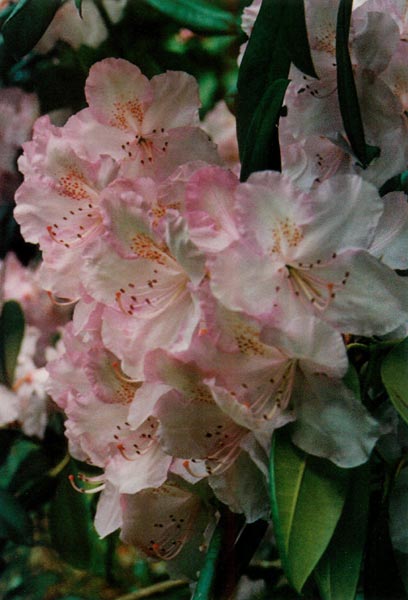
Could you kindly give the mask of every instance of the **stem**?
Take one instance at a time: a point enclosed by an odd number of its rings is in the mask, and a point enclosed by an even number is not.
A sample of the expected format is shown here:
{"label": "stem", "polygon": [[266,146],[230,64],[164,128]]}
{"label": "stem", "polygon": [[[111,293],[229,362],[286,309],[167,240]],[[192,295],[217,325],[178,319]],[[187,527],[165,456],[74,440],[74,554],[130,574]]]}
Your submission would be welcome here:
{"label": "stem", "polygon": [[47,475],[54,478],[58,476],[61,471],[67,466],[70,460],[70,458],[69,454],[66,454],[62,460],[54,467],[48,471]]}
{"label": "stem", "polygon": [[142,589],[116,598],[116,600],[138,600],[146,598],[171,591],[173,590],[180,589],[187,586],[189,582],[186,580],[168,580],[163,582],[157,583]]}

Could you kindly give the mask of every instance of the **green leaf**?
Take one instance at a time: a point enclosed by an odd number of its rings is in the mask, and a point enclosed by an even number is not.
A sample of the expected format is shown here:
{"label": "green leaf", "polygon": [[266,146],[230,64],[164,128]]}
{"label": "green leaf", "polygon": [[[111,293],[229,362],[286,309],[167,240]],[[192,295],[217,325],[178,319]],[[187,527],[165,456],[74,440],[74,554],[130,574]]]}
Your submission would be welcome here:
{"label": "green leaf", "polygon": [[348,42],[351,16],[353,0],[340,0],[337,17],[336,40],[337,82],[339,103],[344,127],[352,149],[363,168],[366,168],[373,159],[380,155],[380,149],[366,144],[364,131],[359,104],[348,47]]}
{"label": "green leaf", "polygon": [[249,129],[243,154],[241,172],[241,181],[245,181],[252,172],[270,169],[280,170],[280,163],[279,142],[277,132],[277,126],[279,119],[282,104],[289,80],[278,79],[266,90],[253,116]]}
{"label": "green leaf", "polygon": [[289,3],[285,0],[263,0],[262,4],[240,67],[238,78],[237,119],[237,130],[241,159],[247,150],[247,141],[255,148],[257,140],[249,141],[249,132],[254,114],[266,91],[277,79],[287,80],[291,61],[309,76],[316,77],[310,53],[305,21],[303,0],[294,0]]}
{"label": "green leaf", "polygon": [[90,499],[88,495],[82,494],[73,489],[68,478],[69,474],[77,475],[77,470],[75,464],[72,460],[61,473],[55,495],[50,508],[49,521],[51,540],[54,548],[60,554],[61,558],[74,567],[80,569],[92,569],[98,561],[98,557],[101,553],[96,534],[93,528],[92,517],[90,507]]}
{"label": "green leaf", "polygon": [[144,0],[151,6],[167,16],[172,18],[184,26],[200,32],[223,34],[230,34],[234,32],[238,32],[238,22],[232,14],[220,8],[205,0]]}
{"label": "green leaf", "polygon": [[17,544],[28,545],[32,544],[32,525],[26,513],[18,501],[14,498],[12,494],[4,489],[0,489],[0,538],[5,539],[9,539]]}
{"label": "green leaf", "polygon": [[14,374],[21,345],[24,334],[24,315],[20,305],[11,299],[4,304],[0,317],[0,382],[11,387],[14,380]]}
{"label": "green leaf", "polygon": [[390,351],[382,362],[381,371],[382,380],[392,403],[403,420],[408,424],[408,337],[405,340],[397,345]]}
{"label": "green leaf", "polygon": [[57,482],[56,478],[49,476],[48,472],[50,468],[50,464],[49,459],[41,448],[35,448],[26,455],[20,462],[9,483],[8,488],[19,500],[22,505],[26,510],[33,509],[50,499],[55,490]]}
{"label": "green leaf", "polygon": [[20,0],[16,5],[14,9],[2,26],[1,32],[4,38],[5,46],[6,51],[12,55],[15,59],[19,59],[33,49],[48,27],[61,4],[61,0]]}
{"label": "green leaf", "polygon": [[368,522],[370,481],[370,466],[366,464],[352,471],[350,484],[342,514],[328,547],[319,562],[315,570],[315,576],[322,600],[354,600],[359,579]]}
{"label": "green leaf", "polygon": [[14,443],[18,440],[21,434],[19,430],[13,429],[0,429],[0,467],[5,462],[6,462],[8,458]]}
{"label": "green leaf", "polygon": [[75,0],[75,5],[81,18],[82,18],[82,0]]}
{"label": "green leaf", "polygon": [[408,467],[404,467],[397,475],[389,497],[389,516],[390,536],[393,548],[403,553],[408,554],[408,514],[407,510],[408,494]]}
{"label": "green leaf", "polygon": [[347,492],[349,472],[338,467],[326,460],[311,456],[296,448],[291,442],[287,428],[277,430],[273,436],[270,468],[271,482],[271,506],[277,544],[285,572],[292,585],[299,593],[327,547],[340,517]]}
{"label": "green leaf", "polygon": [[364,595],[364,600],[383,600],[387,599],[398,600],[405,600],[407,597],[403,588],[403,583],[399,574],[395,554],[391,543],[389,531],[389,516],[387,503],[384,502],[381,494],[375,492],[371,494],[370,511],[370,526],[367,533],[367,542],[365,550],[364,569],[363,573]]}
{"label": "green leaf", "polygon": [[209,600],[213,598],[213,590],[215,583],[215,579],[217,571],[217,566],[221,553],[223,534],[223,530],[224,524],[222,519],[218,524],[212,536],[199,577],[192,600]]}
{"label": "green leaf", "polygon": [[292,0],[286,3],[286,41],[287,49],[290,55],[291,60],[296,67],[304,73],[312,77],[317,78],[312,59],[309,45],[306,25],[304,5],[304,0]]}

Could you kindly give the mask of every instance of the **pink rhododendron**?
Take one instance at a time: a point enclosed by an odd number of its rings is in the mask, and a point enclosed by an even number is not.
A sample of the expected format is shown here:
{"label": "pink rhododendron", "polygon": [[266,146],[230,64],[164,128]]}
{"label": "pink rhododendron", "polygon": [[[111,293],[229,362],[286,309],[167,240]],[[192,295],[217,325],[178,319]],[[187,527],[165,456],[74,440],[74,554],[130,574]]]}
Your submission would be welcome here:
{"label": "pink rhododendron", "polygon": [[48,397],[46,385],[49,376],[44,367],[37,367],[34,361],[36,354],[37,343],[41,333],[35,326],[26,326],[22,344],[17,361],[13,385],[10,389],[0,384],[0,425],[3,426],[18,422],[23,432],[29,436],[43,437],[48,419]]}
{"label": "pink rhododendron", "polygon": [[239,171],[239,155],[237,138],[235,117],[230,111],[224,101],[219,101],[212,110],[207,113],[202,123],[202,127],[211,137],[216,144],[220,155],[225,164],[235,171]]}
{"label": "pink rhododendron", "polygon": [[178,561],[186,561],[187,572],[193,577],[200,564],[200,555],[205,543],[205,535],[211,513],[211,509],[198,495],[182,486],[175,480],[170,480],[158,489],[148,489],[134,495],[126,495],[121,498],[124,523],[121,536],[124,541],[137,545],[146,555],[164,559],[170,559],[178,556]]}
{"label": "pink rhododendron", "polygon": [[[214,145],[198,124],[198,86],[190,75],[172,70],[148,80],[136,66],[122,59],[108,58],[91,66],[85,90],[88,107],[71,117],[63,127],[55,127],[46,116],[39,119],[18,163],[25,178],[16,195],[16,217],[27,240],[40,245],[43,261],[39,276],[45,289],[73,304],[73,322],[65,327],[56,358],[48,363],[48,391],[66,417],[65,428],[72,456],[100,468],[100,475],[71,477],[72,485],[84,493],[101,492],[94,524],[102,537],[121,527],[123,540],[135,544],[147,556],[176,561],[180,571],[194,577],[201,563],[208,535],[217,517],[214,508],[220,501],[250,523],[268,517],[268,459],[275,430],[290,422],[292,440],[307,453],[330,460],[343,468],[364,464],[384,429],[343,381],[349,366],[345,343],[347,335],[381,336],[406,326],[408,315],[408,283],[394,271],[407,268],[408,208],[401,192],[379,195],[378,187],[405,167],[408,154],[405,119],[406,87],[401,74],[405,56],[399,12],[372,10],[368,2],[354,8],[350,41],[351,55],[368,143],[381,146],[381,154],[365,170],[356,162],[346,137],[338,103],[335,64],[335,29],[337,1],[322,5],[313,0],[305,3],[311,50],[319,79],[313,80],[292,67],[285,103],[289,114],[279,120],[283,171],[254,173],[242,184],[235,173],[238,160],[231,124],[211,126],[209,115],[206,126],[232,170],[222,166]],[[1,421],[21,419],[15,389],[7,408],[0,406]],[[245,12],[243,26],[249,35],[261,2],[254,2]],[[27,383],[23,370],[16,382]]]}
{"label": "pink rhododendron", "polygon": [[338,104],[335,45],[336,22],[338,3],[334,1],[324,4],[311,0],[306,5],[306,16],[312,57],[319,79],[314,79],[302,73],[292,66],[290,74],[291,81],[285,98],[288,114],[280,123],[284,170],[299,179],[299,184],[307,188],[314,182],[318,183],[337,172],[355,172],[379,186],[392,176],[404,170],[408,155],[406,120],[403,115],[406,91],[405,76],[402,69],[406,61],[406,45],[400,41],[400,31],[392,11],[378,12],[371,2],[367,2],[353,11],[350,38],[351,57],[367,143],[381,148],[380,155],[371,162],[367,169],[362,169],[348,145]]}
{"label": "pink rhododendron", "polygon": [[[327,321],[339,330],[366,335],[387,333],[406,320],[407,292],[405,281],[368,252],[383,208],[383,203],[374,187],[355,176],[338,176],[327,180],[310,194],[301,193],[284,175],[266,172],[252,175],[246,184],[241,184],[236,193],[242,240],[231,245],[209,262],[212,291],[227,307],[257,316],[293,305],[296,312],[311,313]],[[236,268],[240,270],[240,279],[235,277]],[[376,301],[372,302],[374,288]],[[363,283],[369,279],[369,286]]]}
{"label": "pink rhododendron", "polygon": [[214,146],[203,131],[199,129],[198,110],[200,104],[197,85],[194,79],[186,73],[171,71],[155,76],[149,81],[136,66],[121,59],[105,59],[91,68],[86,84],[85,92],[89,106],[68,121],[65,130],[77,152],[91,160],[103,154],[108,154],[120,163],[123,175],[134,177],[147,176],[164,179],[179,165],[192,160],[202,160],[213,163],[219,160]]}

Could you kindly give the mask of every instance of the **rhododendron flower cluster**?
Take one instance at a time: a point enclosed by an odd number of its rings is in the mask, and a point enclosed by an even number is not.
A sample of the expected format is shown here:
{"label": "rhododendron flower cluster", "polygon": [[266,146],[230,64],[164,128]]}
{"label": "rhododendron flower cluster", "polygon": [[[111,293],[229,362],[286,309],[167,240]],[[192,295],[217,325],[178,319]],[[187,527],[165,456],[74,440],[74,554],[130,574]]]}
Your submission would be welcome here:
{"label": "rhododendron flower cluster", "polygon": [[122,537],[153,557],[180,560],[181,569],[193,577],[222,502],[250,523],[269,516],[267,497],[268,463],[272,432],[290,422],[293,442],[305,451],[346,468],[364,464],[385,427],[371,415],[343,380],[349,368],[344,336],[396,336],[408,320],[408,282],[394,271],[407,268],[408,212],[402,194],[394,192],[381,197],[377,188],[402,169],[408,159],[404,81],[401,77],[405,57],[404,14],[386,9],[391,2],[364,3],[353,12],[351,50],[369,143],[381,147],[381,153],[364,171],[347,144],[334,88],[335,1],[324,6],[311,0],[305,4],[312,53],[319,79],[313,81],[294,68],[285,100],[287,112],[280,125],[283,172],[254,172],[244,184],[219,158],[215,146],[198,124],[198,88],[191,75],[170,71],[148,80],[136,66],[121,59],[106,59],[92,66],[85,87],[88,106],[59,128],[42,116],[35,125],[33,140],[25,144],[19,166],[25,178],[16,195],[16,216],[26,241],[39,244],[42,251],[41,283],[53,296],[75,302],[73,321],[64,328],[62,356],[48,364],[50,395],[66,414],[66,431],[72,456],[101,468],[101,475],[91,478],[83,474],[72,484],[83,492],[101,491],[95,522],[101,536],[122,528]]}

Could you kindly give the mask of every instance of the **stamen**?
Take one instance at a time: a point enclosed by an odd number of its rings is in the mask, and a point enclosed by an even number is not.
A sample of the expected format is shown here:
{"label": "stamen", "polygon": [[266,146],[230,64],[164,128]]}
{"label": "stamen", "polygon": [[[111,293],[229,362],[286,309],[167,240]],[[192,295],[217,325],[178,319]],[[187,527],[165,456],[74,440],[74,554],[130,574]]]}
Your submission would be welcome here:
{"label": "stamen", "polygon": [[114,361],[116,362],[111,363],[111,365],[117,378],[121,381],[125,383],[138,384],[139,388],[142,384],[142,382],[133,379],[124,375],[118,362],[119,361]]}
{"label": "stamen", "polygon": [[72,306],[79,300],[77,299],[71,299],[73,300],[59,298],[57,299],[51,291],[47,291],[47,294],[50,300],[54,305],[59,306]]}
{"label": "stamen", "polygon": [[[93,488],[88,488],[80,487],[76,484],[75,479],[75,475],[71,474],[67,476],[71,485],[77,492],[81,493],[92,494],[97,493],[101,491],[105,488],[105,483]],[[86,478],[82,480],[86,481]],[[78,475],[78,478],[83,479],[79,477]]]}

